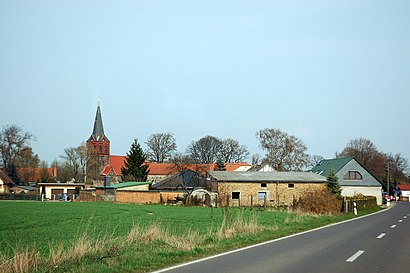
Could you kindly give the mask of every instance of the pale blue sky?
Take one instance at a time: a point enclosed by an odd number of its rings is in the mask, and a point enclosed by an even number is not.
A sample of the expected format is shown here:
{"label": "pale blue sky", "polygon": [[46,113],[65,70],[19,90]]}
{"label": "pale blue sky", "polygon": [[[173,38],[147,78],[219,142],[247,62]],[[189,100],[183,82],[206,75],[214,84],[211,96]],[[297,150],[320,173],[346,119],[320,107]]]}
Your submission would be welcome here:
{"label": "pale blue sky", "polygon": [[206,135],[237,139],[253,153],[263,154],[255,137],[256,130],[267,128],[279,128],[300,138],[307,145],[309,154],[317,154],[329,158],[345,147],[349,140],[362,137],[370,139],[383,152],[401,153],[410,160],[410,118],[408,108],[410,92],[410,1],[339,1],[335,0],[245,1],[154,1],[107,1],[0,0],[0,85],[1,103],[0,126],[15,124],[35,135],[34,152],[49,163],[63,153],[64,148],[79,145],[91,135],[98,97],[101,101],[105,133],[111,141],[111,153],[121,155],[127,153],[134,137],[143,144],[152,133],[171,132],[176,136],[179,151],[183,152],[189,143]]}

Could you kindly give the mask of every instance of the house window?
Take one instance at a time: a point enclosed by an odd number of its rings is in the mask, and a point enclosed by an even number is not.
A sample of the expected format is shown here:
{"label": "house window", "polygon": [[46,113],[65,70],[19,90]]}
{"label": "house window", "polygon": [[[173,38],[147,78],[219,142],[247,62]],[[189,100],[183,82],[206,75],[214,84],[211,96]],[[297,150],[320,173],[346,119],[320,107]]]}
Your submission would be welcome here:
{"label": "house window", "polygon": [[265,196],[268,194],[265,192],[258,192],[258,200],[261,201],[265,200]]}
{"label": "house window", "polygon": [[266,188],[267,187],[267,183],[261,183],[261,188]]}
{"label": "house window", "polygon": [[239,200],[240,198],[240,192],[232,192],[232,200]]}
{"label": "house window", "polygon": [[349,171],[349,172],[345,174],[344,179],[347,180],[361,180],[363,179],[361,174],[357,171]]}
{"label": "house window", "polygon": [[293,183],[289,183],[288,186],[288,188],[294,188],[295,186],[295,184]]}

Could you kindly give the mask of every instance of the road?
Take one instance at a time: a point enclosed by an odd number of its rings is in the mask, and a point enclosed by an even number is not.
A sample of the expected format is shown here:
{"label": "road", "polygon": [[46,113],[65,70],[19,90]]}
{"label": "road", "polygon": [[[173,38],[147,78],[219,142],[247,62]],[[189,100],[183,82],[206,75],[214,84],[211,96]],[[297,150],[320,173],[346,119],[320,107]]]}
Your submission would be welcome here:
{"label": "road", "polygon": [[226,253],[164,270],[158,272],[174,273],[193,272],[197,273],[222,272],[227,273],[272,272],[327,272],[335,273],[340,272],[410,272],[410,203],[397,202],[392,208],[383,212],[328,227],[265,243],[240,250]]}

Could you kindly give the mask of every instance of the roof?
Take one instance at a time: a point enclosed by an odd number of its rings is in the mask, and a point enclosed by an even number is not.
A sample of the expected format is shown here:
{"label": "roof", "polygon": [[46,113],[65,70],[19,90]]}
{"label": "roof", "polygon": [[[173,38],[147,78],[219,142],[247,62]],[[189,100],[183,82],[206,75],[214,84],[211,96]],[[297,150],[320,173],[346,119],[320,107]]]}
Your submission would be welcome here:
{"label": "roof", "polygon": [[37,187],[27,186],[16,186],[12,188],[18,188],[30,191],[37,191],[38,189]]}
{"label": "roof", "polygon": [[410,191],[410,184],[399,184],[398,186],[402,192],[403,190],[406,191]]}
{"label": "roof", "polygon": [[45,174],[46,174],[51,178],[55,178],[57,175],[57,169],[56,167],[54,168],[19,168],[17,169],[20,179],[23,179],[28,181],[29,182],[41,181],[44,175]]}
{"label": "roof", "polygon": [[0,170],[0,181],[4,182],[2,183],[5,184],[14,184],[13,180],[4,172]]}
{"label": "roof", "polygon": [[38,186],[70,186],[81,187],[85,187],[85,183],[38,183]]}
{"label": "roof", "polygon": [[93,133],[94,140],[98,141],[102,140],[104,136],[104,132],[102,120],[100,105],[98,104],[95,120],[94,124]]}
{"label": "roof", "polygon": [[213,171],[208,172],[211,176],[211,177],[219,181],[230,182],[325,182],[327,178],[314,173],[304,172],[235,172]]}
{"label": "roof", "polygon": [[131,187],[139,186],[144,185],[151,184],[151,182],[125,182],[121,183],[111,184],[111,185],[106,187],[104,186],[98,186],[95,188],[104,188],[117,189]]}
{"label": "roof", "polygon": [[226,171],[229,172],[236,171],[238,168],[246,166],[246,167],[250,167],[251,165],[245,162],[240,162],[242,163],[226,163],[225,166]]}
{"label": "roof", "polygon": [[349,162],[353,159],[355,158],[351,157],[350,157],[348,158],[347,158],[325,159],[319,162],[316,166],[311,169],[311,172],[327,177],[329,175],[330,171],[332,171],[336,174],[338,172]]}
{"label": "roof", "polygon": [[166,189],[175,190],[179,188],[180,186],[184,185],[188,188],[191,188],[195,186],[192,180],[195,176],[196,174],[194,171],[190,170],[186,170],[171,177],[165,179],[159,182],[152,185],[151,188],[154,189],[159,189],[161,190]]}

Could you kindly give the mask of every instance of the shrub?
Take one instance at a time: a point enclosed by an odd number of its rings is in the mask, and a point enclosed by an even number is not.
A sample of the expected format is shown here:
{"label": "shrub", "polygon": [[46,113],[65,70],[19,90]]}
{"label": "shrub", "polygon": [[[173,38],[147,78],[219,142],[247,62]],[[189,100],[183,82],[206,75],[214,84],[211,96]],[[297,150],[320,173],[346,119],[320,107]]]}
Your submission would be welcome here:
{"label": "shrub", "polygon": [[341,214],[341,200],[326,189],[322,189],[314,192],[307,192],[302,195],[298,200],[294,200],[293,205],[293,209],[299,212],[303,213],[324,214]]}

